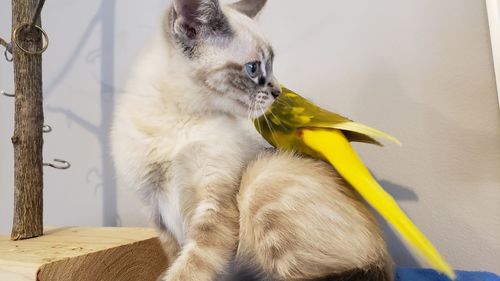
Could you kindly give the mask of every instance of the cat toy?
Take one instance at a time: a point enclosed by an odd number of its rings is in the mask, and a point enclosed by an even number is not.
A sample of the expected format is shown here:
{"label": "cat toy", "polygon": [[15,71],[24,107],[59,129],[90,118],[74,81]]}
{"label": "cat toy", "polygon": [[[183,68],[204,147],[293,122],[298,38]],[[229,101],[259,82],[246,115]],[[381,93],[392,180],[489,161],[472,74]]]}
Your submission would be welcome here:
{"label": "cat toy", "polygon": [[381,131],[353,121],[342,116],[319,107],[289,89],[282,87],[283,94],[278,97],[264,114],[254,120],[254,124],[257,130],[270,144],[279,149],[299,152],[310,156],[314,158],[328,161],[347,182],[402,236],[404,240],[423,256],[428,263],[435,269],[443,273],[451,279],[455,279],[454,271],[431,243],[403,212],[396,202],[377,182],[355,152],[349,141],[360,142],[382,145],[374,138],[383,138],[401,145],[397,139]]}

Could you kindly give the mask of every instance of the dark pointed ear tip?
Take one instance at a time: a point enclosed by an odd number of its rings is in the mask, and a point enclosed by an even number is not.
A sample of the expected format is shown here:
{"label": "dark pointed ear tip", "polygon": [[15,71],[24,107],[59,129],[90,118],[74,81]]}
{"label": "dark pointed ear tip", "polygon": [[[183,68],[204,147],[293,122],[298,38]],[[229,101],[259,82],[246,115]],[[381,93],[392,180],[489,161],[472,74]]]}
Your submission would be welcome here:
{"label": "dark pointed ear tip", "polygon": [[233,8],[241,13],[242,13],[246,15],[251,18],[254,18],[261,10],[264,6],[266,4],[267,0],[240,0],[229,5]]}

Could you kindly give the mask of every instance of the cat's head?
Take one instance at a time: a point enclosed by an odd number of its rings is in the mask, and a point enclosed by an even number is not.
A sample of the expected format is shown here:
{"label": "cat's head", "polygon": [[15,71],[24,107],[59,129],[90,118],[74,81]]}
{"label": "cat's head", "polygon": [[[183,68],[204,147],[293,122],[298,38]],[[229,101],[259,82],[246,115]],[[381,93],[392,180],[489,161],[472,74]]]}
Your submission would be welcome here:
{"label": "cat's head", "polygon": [[243,0],[223,7],[217,0],[175,0],[165,22],[165,30],[170,42],[176,51],[175,55],[182,57],[182,63],[186,64],[187,74],[193,82],[204,89],[199,94],[206,95],[206,101],[215,109],[224,112],[237,115],[261,115],[281,92],[280,85],[273,73],[273,64],[274,54],[271,46],[259,30],[253,18],[257,15],[265,4],[267,0]]}

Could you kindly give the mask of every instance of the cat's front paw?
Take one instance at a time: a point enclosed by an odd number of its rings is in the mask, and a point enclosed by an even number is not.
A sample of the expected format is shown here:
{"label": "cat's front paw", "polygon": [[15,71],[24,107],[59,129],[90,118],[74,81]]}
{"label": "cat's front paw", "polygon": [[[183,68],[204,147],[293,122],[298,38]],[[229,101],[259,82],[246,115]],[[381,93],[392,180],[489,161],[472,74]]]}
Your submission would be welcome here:
{"label": "cat's front paw", "polygon": [[167,276],[167,274],[168,270],[164,272],[155,280],[158,281],[162,281],[166,280]]}
{"label": "cat's front paw", "polygon": [[171,270],[168,270],[161,275],[157,280],[158,281],[211,281],[213,280],[211,276],[211,274],[203,273],[203,271],[194,271],[187,268],[186,268],[179,270],[175,271]]}

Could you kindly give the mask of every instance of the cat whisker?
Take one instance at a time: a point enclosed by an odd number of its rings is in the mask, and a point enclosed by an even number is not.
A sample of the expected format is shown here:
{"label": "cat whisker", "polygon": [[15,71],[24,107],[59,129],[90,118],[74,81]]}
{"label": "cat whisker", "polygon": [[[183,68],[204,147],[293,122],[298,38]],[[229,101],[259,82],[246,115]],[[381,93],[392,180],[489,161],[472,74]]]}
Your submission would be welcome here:
{"label": "cat whisker", "polygon": [[260,122],[256,122],[257,124],[258,129],[259,133],[262,133],[263,132],[261,127]]}
{"label": "cat whisker", "polygon": [[[273,113],[272,110],[267,111],[275,118],[279,121],[281,119]],[[282,121],[278,122],[278,124],[281,128],[285,128],[286,130],[286,127],[280,122]]]}
{"label": "cat whisker", "polygon": [[273,131],[271,124],[267,118],[266,114],[263,108],[259,104],[259,108],[262,112],[262,116],[263,116],[266,123],[268,127],[270,132],[271,132],[271,136],[273,139],[276,145],[278,144],[276,137],[275,131]]}
{"label": "cat whisker", "polygon": [[253,115],[252,116],[253,112],[253,99],[252,101],[251,99],[250,104],[247,111],[247,119],[251,121],[253,118],[252,119]]}
{"label": "cat whisker", "polygon": [[252,99],[251,102],[249,114],[250,120],[253,122],[254,119],[258,118],[258,115],[256,111],[256,101]]}
{"label": "cat whisker", "polygon": [[280,99],[275,99],[274,103],[275,102],[279,104],[283,105],[287,107],[292,107],[290,104],[285,101],[284,101]]}

